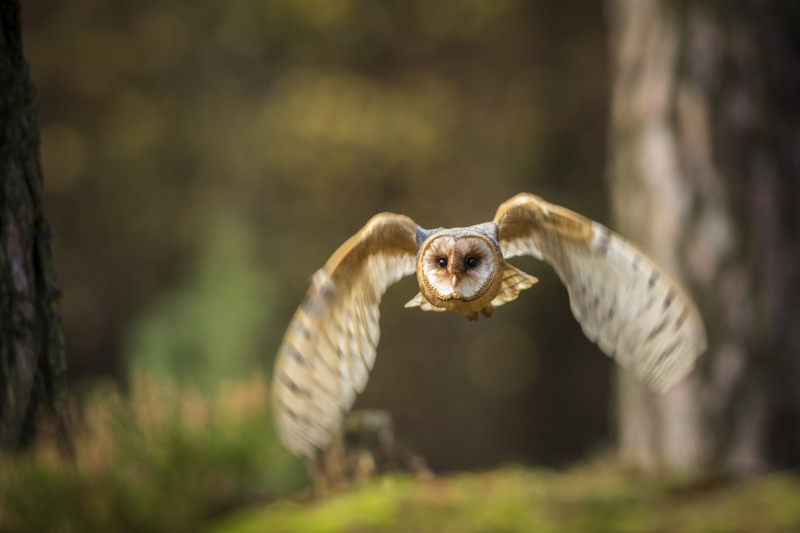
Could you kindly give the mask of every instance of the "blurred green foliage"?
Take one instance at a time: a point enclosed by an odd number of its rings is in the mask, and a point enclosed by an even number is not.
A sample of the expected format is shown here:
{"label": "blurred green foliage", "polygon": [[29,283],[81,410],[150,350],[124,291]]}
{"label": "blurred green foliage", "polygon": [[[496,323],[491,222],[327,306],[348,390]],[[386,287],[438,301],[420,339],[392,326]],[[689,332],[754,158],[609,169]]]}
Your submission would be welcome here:
{"label": "blurred green foliage", "polygon": [[172,378],[177,384],[198,389],[213,397],[221,383],[233,379],[241,379],[254,373],[267,374],[264,340],[272,337],[270,311],[275,292],[248,253],[253,248],[246,228],[232,218],[224,218],[210,224],[209,236],[194,268],[174,291],[165,295],[154,304],[154,309],[145,310],[143,318],[133,326],[127,354],[128,364]]}
{"label": "blurred green foliage", "polygon": [[290,457],[277,442],[269,415],[268,389],[262,376],[222,382],[213,402],[196,389],[179,388],[167,378],[137,369],[131,376],[130,391],[123,393],[111,382],[95,385],[83,402],[81,414],[73,417],[76,424],[74,461],[59,456],[54,440],[45,440],[16,458],[5,457],[7,491],[2,526],[5,532],[196,531],[216,516],[243,506],[264,502],[308,484],[301,463]]}
{"label": "blurred green foliage", "polygon": [[370,532],[572,532],[637,532],[650,531],[687,533],[698,532],[773,532],[796,531],[800,526],[800,484],[796,478],[778,475],[745,481],[729,486],[687,487],[680,484],[650,482],[626,474],[609,462],[605,460],[566,472],[506,467],[479,474],[465,474],[425,481],[399,477],[385,478],[315,506],[279,503],[265,509],[245,511],[224,519],[210,530],[217,533],[293,532],[298,531],[320,533],[349,531]]}

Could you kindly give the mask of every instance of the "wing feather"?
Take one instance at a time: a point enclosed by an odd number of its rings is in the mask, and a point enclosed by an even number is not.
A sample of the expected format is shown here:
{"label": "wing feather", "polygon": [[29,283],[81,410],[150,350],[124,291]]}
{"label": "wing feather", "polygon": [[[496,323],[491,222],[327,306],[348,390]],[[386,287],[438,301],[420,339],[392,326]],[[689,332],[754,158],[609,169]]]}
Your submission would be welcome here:
{"label": "wing feather", "polygon": [[523,193],[502,204],[494,218],[499,230],[499,243],[505,258],[530,254],[551,264],[567,288],[572,312],[588,338],[597,344],[603,352],[612,357],[657,391],[665,391],[691,371],[698,356],[705,351],[707,344],[704,326],[695,305],[677,283],[632,244],[600,224],[562,207],[551,204],[534,195]]}
{"label": "wing feather", "polygon": [[280,438],[288,448],[296,454],[312,458],[317,450],[325,449],[339,428],[342,419],[366,384],[375,359],[380,334],[379,323],[379,303],[387,288],[403,277],[415,273],[416,239],[417,226],[409,217],[384,213],[374,217],[355,235],[346,241],[313,277],[311,286],[287,329],[275,364],[273,384],[274,412]]}

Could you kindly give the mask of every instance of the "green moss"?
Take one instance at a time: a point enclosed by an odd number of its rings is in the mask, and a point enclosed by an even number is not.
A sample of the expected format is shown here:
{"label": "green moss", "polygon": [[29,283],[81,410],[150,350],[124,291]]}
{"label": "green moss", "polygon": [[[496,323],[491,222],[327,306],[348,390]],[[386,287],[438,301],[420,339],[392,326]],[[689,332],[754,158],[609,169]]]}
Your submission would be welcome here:
{"label": "green moss", "polygon": [[300,531],[323,532],[355,531],[372,532],[463,532],[584,531],[603,532],[666,531],[685,532],[746,531],[792,531],[800,529],[800,480],[786,476],[776,475],[725,486],[677,491],[667,485],[626,474],[611,464],[599,463],[564,472],[509,467],[478,474],[466,474],[429,480],[414,480],[403,477],[386,478],[352,490],[326,501],[309,503],[282,502],[266,508],[233,515],[219,522],[210,530],[215,533],[232,533]]}

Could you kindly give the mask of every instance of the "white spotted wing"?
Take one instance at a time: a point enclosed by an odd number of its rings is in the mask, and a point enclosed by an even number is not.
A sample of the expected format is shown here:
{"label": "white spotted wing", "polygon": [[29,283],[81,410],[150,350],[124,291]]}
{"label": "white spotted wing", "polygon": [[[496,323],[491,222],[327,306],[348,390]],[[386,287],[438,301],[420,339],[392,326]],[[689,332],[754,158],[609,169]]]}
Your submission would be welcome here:
{"label": "white spotted wing", "polygon": [[604,353],[612,357],[657,391],[665,391],[684,377],[691,371],[698,356],[705,351],[707,342],[703,324],[695,305],[678,284],[634,246],[602,225],[566,209],[549,203],[536,196],[522,193],[500,205],[495,218],[499,228],[499,242],[505,258],[522,255],[532,255],[551,264],[568,291],[572,311],[587,337],[598,345]]}
{"label": "white spotted wing", "polygon": [[375,359],[380,334],[379,323],[379,306],[382,296],[390,285],[415,272],[416,238],[417,226],[409,217],[385,213],[374,217],[355,235],[343,244],[314,276],[304,301],[297,310],[280,346],[273,376],[273,395],[274,415],[281,440],[293,453],[312,458],[316,452],[327,448],[358,393],[364,388]]}

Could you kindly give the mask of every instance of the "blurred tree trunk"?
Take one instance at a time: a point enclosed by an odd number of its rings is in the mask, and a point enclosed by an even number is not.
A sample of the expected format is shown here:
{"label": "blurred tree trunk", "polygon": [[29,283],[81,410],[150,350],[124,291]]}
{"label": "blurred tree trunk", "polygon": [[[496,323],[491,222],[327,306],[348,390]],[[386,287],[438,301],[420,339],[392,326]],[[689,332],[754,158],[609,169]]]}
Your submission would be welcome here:
{"label": "blurred tree trunk", "polygon": [[662,397],[654,396],[625,374],[618,377],[618,419],[621,456],[626,463],[644,470],[691,473],[711,469],[744,476],[771,466],[800,467],[800,184],[800,9],[800,3],[750,0],[732,2],[641,0],[613,0],[609,6],[614,74],[610,176],[614,214],[619,230],[639,243],[696,295],[709,332],[710,348],[692,377]]}
{"label": "blurred tree trunk", "polygon": [[0,395],[0,446],[11,451],[20,443],[30,441],[34,434],[35,417],[44,412],[54,413],[62,446],[67,444],[65,397],[65,357],[59,306],[60,291],[51,246],[51,234],[43,215],[42,176],[39,154],[39,136],[35,104],[35,91],[22,51],[19,1],[0,0],[0,130]]}

